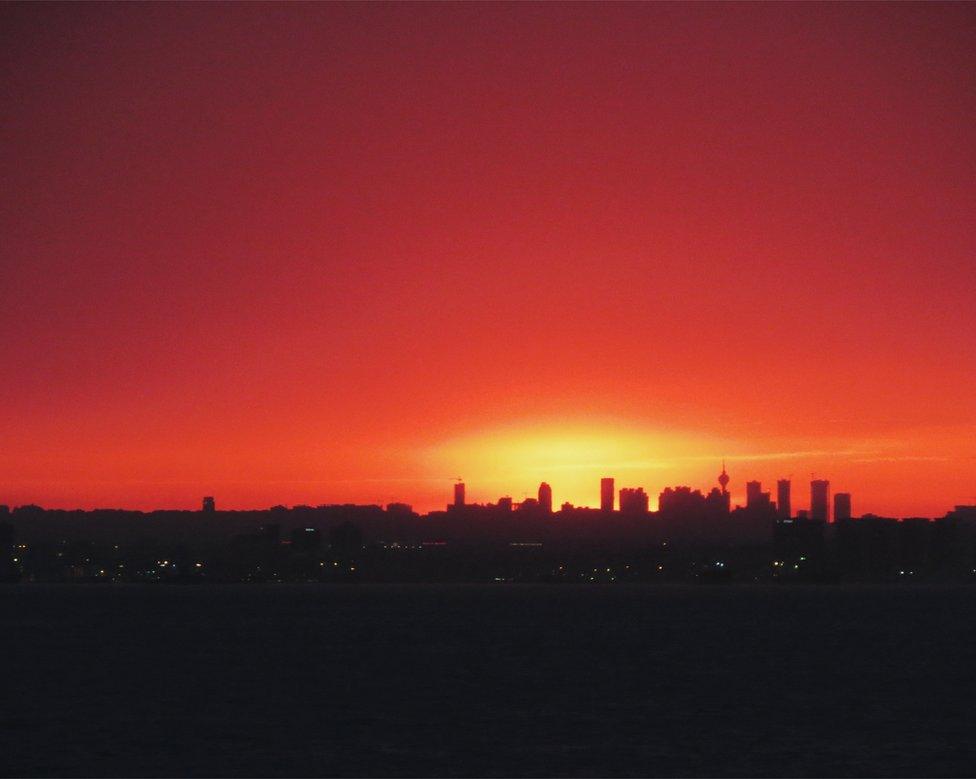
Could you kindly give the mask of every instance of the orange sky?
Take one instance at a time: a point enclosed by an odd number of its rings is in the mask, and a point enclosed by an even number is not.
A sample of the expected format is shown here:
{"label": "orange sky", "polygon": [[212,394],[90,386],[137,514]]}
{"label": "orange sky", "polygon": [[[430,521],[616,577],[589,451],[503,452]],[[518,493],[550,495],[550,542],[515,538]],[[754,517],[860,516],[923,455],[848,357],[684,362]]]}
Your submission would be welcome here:
{"label": "orange sky", "polygon": [[726,456],[735,500],[744,500],[744,480],[794,476],[794,507],[806,507],[810,472],[853,494],[855,512],[935,515],[976,497],[976,219],[976,5],[909,4],[19,5],[2,6],[0,249],[0,502],[58,507],[195,507],[209,493],[224,507],[404,500],[425,511],[448,501],[453,477],[464,476],[471,500],[532,494],[542,478],[552,483],[555,500],[595,505],[602,474],[652,493],[677,482],[710,488]]}

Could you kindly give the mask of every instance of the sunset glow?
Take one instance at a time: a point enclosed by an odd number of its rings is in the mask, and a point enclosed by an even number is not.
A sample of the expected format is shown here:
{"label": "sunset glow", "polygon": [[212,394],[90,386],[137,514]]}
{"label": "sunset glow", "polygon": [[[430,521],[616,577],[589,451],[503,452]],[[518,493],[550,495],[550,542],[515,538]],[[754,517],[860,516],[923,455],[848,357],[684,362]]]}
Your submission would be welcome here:
{"label": "sunset glow", "polygon": [[810,473],[853,495],[856,512],[934,516],[976,499],[976,175],[974,71],[974,5],[530,4],[88,5],[2,7],[4,43],[0,305],[0,503],[71,507],[198,507],[202,495],[215,495],[222,508],[405,501],[420,511],[444,507],[454,478],[464,477],[470,500],[521,499],[547,480],[557,504],[597,505],[601,475],[657,494],[669,484],[711,489],[725,459],[734,503],[743,501],[745,480],[794,477],[796,506],[806,506]]}

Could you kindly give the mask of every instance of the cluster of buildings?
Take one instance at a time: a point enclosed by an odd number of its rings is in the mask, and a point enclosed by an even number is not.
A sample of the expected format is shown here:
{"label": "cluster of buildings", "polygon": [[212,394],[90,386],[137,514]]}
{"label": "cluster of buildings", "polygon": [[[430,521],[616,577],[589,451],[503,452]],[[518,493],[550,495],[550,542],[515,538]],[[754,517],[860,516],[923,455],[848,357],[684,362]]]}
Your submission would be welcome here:
{"label": "cluster of buildings", "polygon": [[[850,493],[836,493],[833,497],[833,513],[830,504],[830,484],[828,480],[814,479],[810,482],[811,503],[809,510],[799,510],[796,514],[797,519],[810,519],[822,522],[840,521],[852,518],[852,502]],[[765,509],[773,510],[780,519],[792,519],[791,479],[779,479],[777,483],[777,499],[774,503],[769,492],[763,492],[761,482],[757,481],[746,482],[746,508]]]}
{"label": "cluster of buildings", "polygon": [[[798,510],[794,516],[792,505],[792,479],[779,479],[777,483],[776,500],[772,501],[771,492],[764,492],[760,481],[746,482],[746,511],[753,514],[772,515],[782,520],[807,519],[825,523],[847,520],[852,517],[851,493],[834,493],[832,512],[829,480],[813,479],[810,484],[811,501],[809,509]],[[722,473],[717,478],[718,485],[706,494],[685,487],[667,488],[658,496],[658,511],[677,511],[694,504],[728,514],[732,511],[731,498],[728,488],[730,478],[723,463]],[[603,477],[600,482],[600,511],[633,514],[649,513],[649,496],[642,487],[624,487],[616,492],[614,477]],[[502,497],[486,507],[504,511],[517,511],[535,513],[553,513],[552,489],[548,483],[544,482],[539,485],[537,498],[529,498],[514,504],[511,497]],[[454,502],[446,507],[450,513],[474,506],[466,503],[464,482],[459,480],[454,486]],[[562,511],[574,510],[571,504],[565,502],[561,507]]]}

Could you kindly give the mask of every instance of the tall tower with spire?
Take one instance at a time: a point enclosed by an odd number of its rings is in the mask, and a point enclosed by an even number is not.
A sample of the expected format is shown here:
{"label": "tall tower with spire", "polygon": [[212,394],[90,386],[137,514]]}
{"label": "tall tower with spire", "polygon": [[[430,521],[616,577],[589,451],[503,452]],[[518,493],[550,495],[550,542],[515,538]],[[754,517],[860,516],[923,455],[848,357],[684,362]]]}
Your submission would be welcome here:
{"label": "tall tower with spire", "polygon": [[724,500],[726,512],[731,509],[730,496],[726,486],[730,483],[730,478],[726,471],[725,462],[723,458],[722,467],[722,471],[717,480],[721,488],[721,493]]}
{"label": "tall tower with spire", "polygon": [[717,480],[722,489],[722,493],[725,494],[727,491],[727,486],[730,481],[730,478],[726,471],[725,461],[723,459],[722,467],[722,471]]}

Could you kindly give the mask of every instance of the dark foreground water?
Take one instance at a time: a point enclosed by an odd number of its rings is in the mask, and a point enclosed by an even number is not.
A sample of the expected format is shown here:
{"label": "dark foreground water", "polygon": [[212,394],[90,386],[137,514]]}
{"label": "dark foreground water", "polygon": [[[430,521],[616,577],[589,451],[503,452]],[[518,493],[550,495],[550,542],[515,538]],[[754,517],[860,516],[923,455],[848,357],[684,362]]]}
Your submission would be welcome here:
{"label": "dark foreground water", "polygon": [[976,767],[976,588],[821,587],[313,586],[14,586],[2,588],[2,762],[5,775],[304,775],[852,775],[973,776]]}

